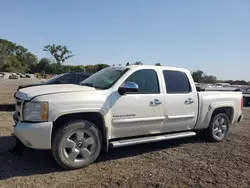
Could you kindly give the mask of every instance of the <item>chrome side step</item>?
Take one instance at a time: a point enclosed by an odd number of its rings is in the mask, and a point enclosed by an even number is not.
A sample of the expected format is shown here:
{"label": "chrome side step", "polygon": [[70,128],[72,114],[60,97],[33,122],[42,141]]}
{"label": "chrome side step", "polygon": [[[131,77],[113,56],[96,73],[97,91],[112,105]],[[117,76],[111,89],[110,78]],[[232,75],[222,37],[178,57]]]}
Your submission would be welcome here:
{"label": "chrome side step", "polygon": [[121,147],[126,146],[139,144],[146,143],[161,141],[166,140],[181,138],[189,137],[197,135],[195,134],[197,133],[190,131],[187,132],[173,133],[163,135],[155,136],[151,136],[140,138],[136,138],[124,140],[115,141],[111,141],[110,144],[112,148]]}

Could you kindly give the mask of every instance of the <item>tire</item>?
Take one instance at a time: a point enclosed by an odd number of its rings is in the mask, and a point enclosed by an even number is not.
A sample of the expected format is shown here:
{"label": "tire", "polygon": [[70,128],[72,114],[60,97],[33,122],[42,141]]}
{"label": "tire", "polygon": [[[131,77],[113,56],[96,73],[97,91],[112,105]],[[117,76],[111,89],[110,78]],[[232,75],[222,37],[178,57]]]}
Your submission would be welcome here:
{"label": "tire", "polygon": [[84,120],[75,120],[66,123],[56,131],[52,139],[52,153],[54,157],[57,162],[62,168],[70,170],[71,169],[77,169],[85,167],[94,162],[98,157],[100,153],[102,146],[102,137],[100,132],[98,128],[92,123],[88,121]]}
{"label": "tire", "polygon": [[208,136],[209,141],[218,142],[222,142],[227,136],[229,130],[230,122],[230,121],[227,115],[223,113],[219,113],[219,114],[214,115],[211,120],[209,126],[206,131]]}

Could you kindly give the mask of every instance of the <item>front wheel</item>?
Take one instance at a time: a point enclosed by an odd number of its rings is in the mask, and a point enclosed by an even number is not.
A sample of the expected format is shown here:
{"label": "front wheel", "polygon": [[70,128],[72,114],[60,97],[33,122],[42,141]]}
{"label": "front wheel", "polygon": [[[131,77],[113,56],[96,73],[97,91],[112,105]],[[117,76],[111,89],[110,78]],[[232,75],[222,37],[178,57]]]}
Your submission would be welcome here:
{"label": "front wheel", "polygon": [[102,138],[99,130],[94,124],[88,121],[84,120],[76,120],[65,124],[60,128],[56,132],[53,138],[52,145],[52,153],[55,159],[62,168],[67,169],[75,169],[82,168],[94,162],[100,154],[102,142],[101,143]]}
{"label": "front wheel", "polygon": [[210,140],[215,142],[219,142],[223,141],[226,137],[228,133],[229,129],[230,123],[229,119],[227,115],[223,113],[221,113],[214,116],[213,116],[211,120],[208,128],[207,131],[209,139]]}

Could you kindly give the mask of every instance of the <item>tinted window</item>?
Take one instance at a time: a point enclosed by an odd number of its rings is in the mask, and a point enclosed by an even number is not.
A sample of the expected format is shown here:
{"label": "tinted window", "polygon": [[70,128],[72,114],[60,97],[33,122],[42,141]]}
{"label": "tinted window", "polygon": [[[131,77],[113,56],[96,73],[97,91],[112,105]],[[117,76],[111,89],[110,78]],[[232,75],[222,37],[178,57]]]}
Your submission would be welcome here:
{"label": "tinted window", "polygon": [[188,93],[191,91],[191,87],[188,78],[185,73],[179,71],[165,70],[164,69],[163,73],[165,81],[167,93]]}
{"label": "tinted window", "polygon": [[56,82],[59,78],[63,76],[65,74],[61,74],[59,75],[53,76],[52,78],[44,82],[44,83],[48,84],[52,84]]}
{"label": "tinted window", "polygon": [[66,75],[65,75],[60,78],[59,78],[57,82],[59,82],[61,84],[75,84],[76,82],[76,75],[74,74],[68,74]]}
{"label": "tinted window", "polygon": [[139,92],[142,93],[160,93],[159,88],[158,79],[157,75],[155,71],[150,69],[146,69],[144,70],[139,70],[133,73],[126,81],[127,82],[135,82],[139,87]]}
{"label": "tinted window", "polygon": [[78,81],[79,83],[85,80],[88,76],[84,75],[78,75]]}

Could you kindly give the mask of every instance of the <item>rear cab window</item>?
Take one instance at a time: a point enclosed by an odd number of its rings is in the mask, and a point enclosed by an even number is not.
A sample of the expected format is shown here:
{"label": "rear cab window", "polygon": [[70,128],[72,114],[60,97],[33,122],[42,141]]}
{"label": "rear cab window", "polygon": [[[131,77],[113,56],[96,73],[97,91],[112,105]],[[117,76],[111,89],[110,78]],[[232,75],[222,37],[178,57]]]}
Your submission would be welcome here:
{"label": "rear cab window", "polygon": [[166,90],[168,94],[177,94],[190,93],[192,90],[191,85],[187,76],[185,72],[180,71],[176,70],[163,70],[163,75],[164,77]]}

